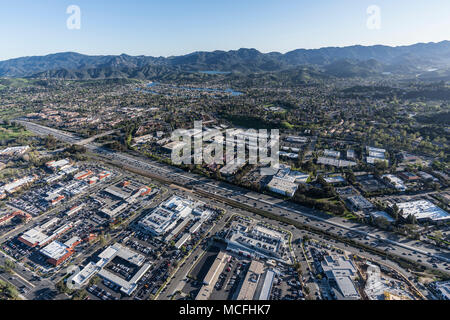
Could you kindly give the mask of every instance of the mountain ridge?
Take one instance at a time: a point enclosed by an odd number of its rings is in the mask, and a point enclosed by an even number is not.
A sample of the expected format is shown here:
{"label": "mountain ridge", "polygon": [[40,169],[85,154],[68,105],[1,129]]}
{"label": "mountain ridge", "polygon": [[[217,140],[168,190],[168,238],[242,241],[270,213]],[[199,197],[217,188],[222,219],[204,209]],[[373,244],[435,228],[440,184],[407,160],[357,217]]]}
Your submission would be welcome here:
{"label": "mountain ridge", "polygon": [[416,72],[430,68],[448,68],[450,64],[450,41],[446,40],[439,42],[419,43],[411,45],[394,47],[381,45],[369,46],[356,45],[344,47],[326,47],[318,49],[296,49],[285,53],[275,52],[263,53],[253,48],[242,48],[235,50],[196,51],[185,55],[168,57],[132,56],[124,53],[120,55],[86,55],[75,52],[66,52],[49,54],[44,56],[29,56],[0,61],[0,77],[29,77],[38,78],[42,77],[72,79],[92,79],[106,77],[131,77],[136,74],[153,74],[152,69],[169,72],[194,72],[211,70],[245,74],[263,72],[277,72],[303,66],[312,66],[321,68],[323,72],[339,77],[364,76],[386,72],[398,72],[402,70],[412,72]]}

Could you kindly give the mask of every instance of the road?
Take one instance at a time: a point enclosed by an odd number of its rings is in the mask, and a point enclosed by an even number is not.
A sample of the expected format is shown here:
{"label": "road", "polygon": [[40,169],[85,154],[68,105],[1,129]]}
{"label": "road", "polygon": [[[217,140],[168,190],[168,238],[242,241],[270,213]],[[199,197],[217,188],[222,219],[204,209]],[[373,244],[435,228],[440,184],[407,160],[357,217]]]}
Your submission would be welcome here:
{"label": "road", "polygon": [[[203,242],[194,249],[182,264],[176,272],[173,277],[158,297],[158,300],[170,300],[173,294],[182,289],[186,283],[187,277],[189,272],[201,256],[204,251],[206,243]],[[227,222],[232,215],[228,212],[210,229],[209,233],[212,235],[223,229]]]}
{"label": "road", "polygon": [[[11,274],[7,273],[0,273],[0,279],[8,282],[15,286],[21,294],[22,299],[31,300],[44,300],[63,299],[67,299],[68,297],[64,295],[60,295],[53,282],[43,278],[41,278],[25,267],[20,263],[16,263],[16,267]],[[4,265],[5,260],[15,261],[4,253],[0,251],[0,265]]]}
{"label": "road", "polygon": [[[186,172],[178,168],[140,157],[110,150],[93,143],[84,146],[91,152],[103,159],[124,166],[145,172],[189,189],[216,197],[220,197],[225,200],[230,200],[274,214],[288,218],[317,229],[318,228],[334,236],[351,238],[353,241],[379,249],[388,250],[391,254],[406,258],[429,268],[449,273],[450,253],[440,251],[443,250],[432,245],[413,240],[388,232],[376,229],[367,225],[349,221],[339,217],[331,216],[319,211],[301,206],[272,196],[251,191],[226,183],[214,180],[195,174]],[[25,121],[17,121],[36,134],[44,136],[51,134],[56,138],[69,143],[75,144],[81,139],[71,134]]]}

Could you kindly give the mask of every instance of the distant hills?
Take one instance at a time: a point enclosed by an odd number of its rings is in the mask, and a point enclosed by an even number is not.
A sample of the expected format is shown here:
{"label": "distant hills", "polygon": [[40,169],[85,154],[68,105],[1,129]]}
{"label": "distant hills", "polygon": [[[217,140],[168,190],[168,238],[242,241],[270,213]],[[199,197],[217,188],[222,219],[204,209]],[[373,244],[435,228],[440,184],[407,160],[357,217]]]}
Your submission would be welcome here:
{"label": "distant hills", "polygon": [[224,71],[243,75],[253,73],[274,72],[289,73],[299,69],[300,77],[316,76],[321,77],[363,77],[385,73],[404,74],[416,74],[433,70],[450,69],[450,41],[443,41],[438,43],[420,43],[408,46],[389,47],[380,45],[369,46],[332,47],[317,49],[299,49],[283,54],[277,52],[267,53],[262,53],[254,49],[243,49],[228,51],[196,52],[181,56],[167,57],[131,56],[124,54],[117,56],[90,56],[72,52],[60,53],[43,56],[24,57],[0,62],[0,77],[29,77],[34,78],[89,79],[124,78],[151,79],[170,78],[176,75],[194,73],[207,70]]}

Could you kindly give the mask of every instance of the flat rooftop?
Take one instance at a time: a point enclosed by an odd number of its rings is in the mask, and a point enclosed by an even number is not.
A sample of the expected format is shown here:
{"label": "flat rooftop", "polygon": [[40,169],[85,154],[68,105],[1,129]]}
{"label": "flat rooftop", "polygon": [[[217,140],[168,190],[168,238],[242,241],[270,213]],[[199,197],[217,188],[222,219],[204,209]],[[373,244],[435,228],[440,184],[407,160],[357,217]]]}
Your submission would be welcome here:
{"label": "flat rooftop", "polygon": [[417,220],[424,219],[429,219],[435,221],[447,220],[450,219],[450,214],[444,210],[427,200],[419,200],[417,201],[408,202],[402,203],[397,203],[399,210],[403,210],[403,217],[406,218],[410,215],[415,216]]}

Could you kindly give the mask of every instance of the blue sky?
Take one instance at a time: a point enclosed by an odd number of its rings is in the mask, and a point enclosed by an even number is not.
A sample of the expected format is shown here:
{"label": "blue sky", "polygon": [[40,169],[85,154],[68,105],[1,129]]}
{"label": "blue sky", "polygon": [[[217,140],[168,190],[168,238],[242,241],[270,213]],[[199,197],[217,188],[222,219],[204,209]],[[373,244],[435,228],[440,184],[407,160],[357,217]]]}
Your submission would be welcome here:
{"label": "blue sky", "polygon": [[[241,48],[255,48],[263,52],[279,51],[284,52],[299,48],[317,48],[326,46],[367,45],[379,44],[392,45],[404,45],[420,42],[450,40],[450,1],[444,0],[293,0],[127,0],[0,0],[0,60],[23,56],[40,55],[58,52],[73,51],[88,54],[119,54],[163,56],[179,55],[197,51],[229,50]],[[68,30],[65,23],[69,16],[66,12],[68,5],[78,5],[81,10],[81,30]],[[368,17],[366,10],[371,5],[378,5],[381,10],[381,29],[369,30],[366,24]]]}

